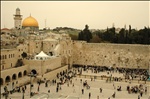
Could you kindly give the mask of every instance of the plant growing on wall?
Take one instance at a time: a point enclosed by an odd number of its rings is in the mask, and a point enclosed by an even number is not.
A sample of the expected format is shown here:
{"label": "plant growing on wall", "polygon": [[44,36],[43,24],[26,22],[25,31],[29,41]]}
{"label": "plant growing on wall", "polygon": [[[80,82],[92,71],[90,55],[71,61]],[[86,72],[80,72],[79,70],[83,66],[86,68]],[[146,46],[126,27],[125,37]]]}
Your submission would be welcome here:
{"label": "plant growing on wall", "polygon": [[24,51],[21,55],[23,59],[27,57],[27,53],[25,52]]}

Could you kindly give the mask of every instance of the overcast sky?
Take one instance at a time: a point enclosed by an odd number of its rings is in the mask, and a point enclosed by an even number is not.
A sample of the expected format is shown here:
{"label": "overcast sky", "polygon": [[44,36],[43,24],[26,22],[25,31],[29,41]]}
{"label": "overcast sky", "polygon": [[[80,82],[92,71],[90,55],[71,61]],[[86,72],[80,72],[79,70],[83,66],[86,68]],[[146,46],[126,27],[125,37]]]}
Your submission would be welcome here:
{"label": "overcast sky", "polygon": [[149,26],[150,22],[149,20],[150,14],[149,15],[150,10],[149,5],[150,7],[150,2],[146,1],[117,1],[106,1],[108,2],[100,1],[71,1],[20,1],[1,1],[1,28],[10,28],[14,27],[14,21],[13,16],[17,7],[20,8],[23,19],[22,21],[31,14],[31,16],[35,18],[38,21],[40,29],[45,27],[45,19],[46,21],[46,26],[51,28],[52,29],[56,27],[70,27],[79,29],[83,29],[86,23],[87,24],[88,24],[90,29],[106,29],[108,25],[108,27],[112,27],[113,22],[115,25],[115,27],[119,27],[122,28],[126,23],[127,29],[129,24],[130,25],[134,28],[140,29],[144,27],[145,26]]}

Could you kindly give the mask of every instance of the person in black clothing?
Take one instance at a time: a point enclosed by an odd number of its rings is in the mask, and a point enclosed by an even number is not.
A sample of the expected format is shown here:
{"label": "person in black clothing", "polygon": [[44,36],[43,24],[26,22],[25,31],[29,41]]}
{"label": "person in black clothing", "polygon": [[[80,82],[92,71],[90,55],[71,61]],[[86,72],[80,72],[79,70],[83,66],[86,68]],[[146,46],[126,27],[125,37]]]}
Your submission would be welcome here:
{"label": "person in black clothing", "polygon": [[115,98],[115,94],[117,93],[113,92],[115,93],[111,96],[114,98]]}
{"label": "person in black clothing", "polygon": [[91,93],[89,91],[89,99],[91,98]]}
{"label": "person in black clothing", "polygon": [[40,89],[38,85],[38,91],[39,93],[39,89]]}
{"label": "person in black clothing", "polygon": [[50,89],[49,88],[48,93],[50,93]]}
{"label": "person in black clothing", "polygon": [[100,88],[100,93],[102,93],[102,88]]}
{"label": "person in black clothing", "polygon": [[82,89],[82,94],[84,94],[84,89]]}
{"label": "person in black clothing", "polygon": [[56,92],[58,92],[58,86],[56,89]]}
{"label": "person in black clothing", "polygon": [[142,90],[140,93],[141,97],[142,97],[143,94]]}
{"label": "person in black clothing", "polygon": [[26,84],[24,87],[25,87],[25,91],[27,87],[26,88]]}
{"label": "person in black clothing", "polygon": [[23,86],[22,88],[22,92],[25,93],[25,90]]}

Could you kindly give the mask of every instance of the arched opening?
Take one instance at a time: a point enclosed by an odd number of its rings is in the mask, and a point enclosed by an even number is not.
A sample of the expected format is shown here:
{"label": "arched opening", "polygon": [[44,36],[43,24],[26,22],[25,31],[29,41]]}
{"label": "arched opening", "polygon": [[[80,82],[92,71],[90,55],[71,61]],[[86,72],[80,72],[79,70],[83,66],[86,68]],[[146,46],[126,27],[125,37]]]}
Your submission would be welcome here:
{"label": "arched opening", "polygon": [[22,73],[20,71],[18,74],[18,78],[22,77]]}
{"label": "arched opening", "polygon": [[34,68],[31,72],[34,74],[37,74],[37,72]]}
{"label": "arched opening", "polygon": [[25,77],[27,75],[27,71],[25,70],[23,74]]}
{"label": "arched opening", "polygon": [[12,80],[16,80],[16,74],[13,74],[12,79]]}
{"label": "arched opening", "polygon": [[3,80],[4,79],[0,78],[0,85],[3,85]]}
{"label": "arched opening", "polygon": [[5,80],[6,83],[10,82],[10,76],[7,76]]}

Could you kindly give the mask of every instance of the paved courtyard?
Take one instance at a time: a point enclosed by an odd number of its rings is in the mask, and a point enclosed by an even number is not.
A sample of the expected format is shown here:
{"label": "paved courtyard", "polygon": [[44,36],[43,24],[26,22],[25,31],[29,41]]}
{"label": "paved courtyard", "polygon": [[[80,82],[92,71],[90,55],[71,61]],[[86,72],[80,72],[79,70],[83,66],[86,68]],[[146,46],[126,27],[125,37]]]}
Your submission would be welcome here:
{"label": "paved courtyard", "polygon": [[[138,81],[135,81],[131,82],[131,84],[128,82],[123,81],[121,82],[115,82],[117,81],[110,82],[106,82],[106,81],[104,78],[103,80],[98,78],[92,81],[91,80],[91,76],[95,76],[106,75],[108,74],[105,72],[97,73],[97,74],[89,72],[83,72],[83,75],[88,75],[86,76],[78,76],[72,79],[72,84],[70,83],[69,82],[69,87],[67,83],[61,85],[61,91],[60,89],[57,93],[56,90],[56,84],[54,84],[48,83],[48,87],[45,87],[45,83],[42,83],[39,88],[39,92],[37,91],[38,89],[38,84],[36,83],[34,83],[34,87],[31,90],[33,92],[38,93],[30,98],[30,85],[31,84],[27,85],[26,91],[24,95],[24,99],[89,99],[89,92],[90,94],[91,92],[91,97],[90,99],[98,99],[97,97],[99,97],[99,99],[107,99],[110,97],[110,99],[113,99],[112,94],[115,92],[116,93],[116,97],[114,99],[138,99],[138,97],[139,93],[136,94],[134,93],[129,94],[126,90],[126,86],[128,85],[133,86],[141,84],[143,84],[143,86],[147,86],[147,90],[148,89],[146,94],[144,93],[142,97],[139,99],[149,99],[150,93],[150,82],[148,82],[145,84],[142,82],[138,83]],[[10,94],[8,99],[22,99],[23,94],[21,93],[15,92],[17,93]],[[90,85],[90,89],[85,88],[83,87],[81,82],[80,80],[81,78],[83,83],[86,79],[88,81],[86,82]],[[122,77],[123,77],[123,74],[116,73],[112,73],[113,76]],[[121,86],[122,87],[122,91],[117,91],[117,86]],[[101,94],[99,88],[102,88],[103,90]],[[82,94],[82,89],[84,89],[84,94]],[[5,99],[6,98],[1,96],[1,99]],[[116,88],[114,89],[113,83],[114,84]],[[50,90],[50,93],[48,93],[48,90]],[[74,83],[74,87],[73,88],[73,83]],[[50,98],[47,98],[48,97]]]}

